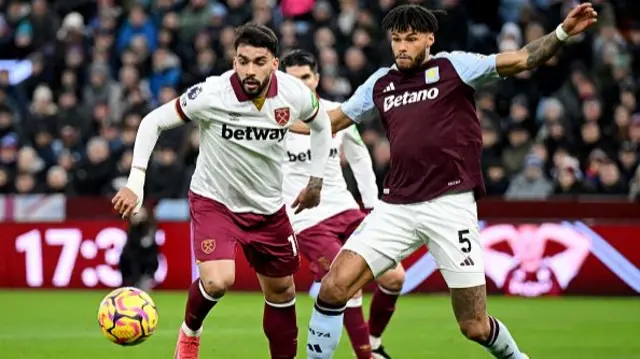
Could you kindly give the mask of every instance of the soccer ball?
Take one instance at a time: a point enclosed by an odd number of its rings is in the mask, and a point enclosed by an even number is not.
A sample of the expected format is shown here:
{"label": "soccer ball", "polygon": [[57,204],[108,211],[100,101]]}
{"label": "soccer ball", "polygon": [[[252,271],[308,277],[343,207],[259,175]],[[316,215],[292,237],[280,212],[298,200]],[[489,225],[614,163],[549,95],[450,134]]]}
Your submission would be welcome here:
{"label": "soccer ball", "polygon": [[104,335],[111,341],[119,345],[128,346],[136,345],[141,343],[151,336],[157,327],[158,319],[158,314],[154,303],[148,294],[138,288],[130,287],[123,287],[115,290],[108,294],[100,303],[98,314],[98,323]]}

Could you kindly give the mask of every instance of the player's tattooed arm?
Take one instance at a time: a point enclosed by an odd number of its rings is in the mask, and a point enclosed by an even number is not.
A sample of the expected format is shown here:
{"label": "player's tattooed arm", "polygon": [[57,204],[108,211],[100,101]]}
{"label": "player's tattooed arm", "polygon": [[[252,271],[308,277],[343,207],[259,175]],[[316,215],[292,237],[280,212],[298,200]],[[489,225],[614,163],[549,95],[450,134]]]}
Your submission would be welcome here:
{"label": "player's tattooed arm", "polygon": [[499,75],[504,76],[509,76],[541,66],[558,53],[563,44],[571,37],[580,34],[597,22],[597,13],[590,3],[584,3],[572,9],[563,22],[556,30],[526,45],[521,50],[501,53],[496,56],[496,69]]}
{"label": "player's tattooed arm", "polygon": [[531,42],[524,47],[524,49],[528,54],[526,62],[526,68],[531,69],[541,66],[554,56],[558,52],[562,45],[562,43],[558,38],[554,32],[553,32]]}

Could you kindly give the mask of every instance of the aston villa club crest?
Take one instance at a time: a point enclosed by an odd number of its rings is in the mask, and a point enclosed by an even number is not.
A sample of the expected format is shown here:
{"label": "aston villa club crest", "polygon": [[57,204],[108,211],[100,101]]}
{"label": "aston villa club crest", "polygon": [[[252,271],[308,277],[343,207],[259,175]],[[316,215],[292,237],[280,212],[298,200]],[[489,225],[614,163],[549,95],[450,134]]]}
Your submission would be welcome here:
{"label": "aston villa club crest", "polygon": [[290,108],[288,107],[283,107],[281,108],[276,108],[274,111],[274,116],[277,123],[282,126],[286,125],[289,121],[290,117]]}
{"label": "aston villa club crest", "polygon": [[427,69],[425,72],[425,83],[428,84],[432,84],[438,82],[440,78],[439,73],[439,68],[438,66]]}

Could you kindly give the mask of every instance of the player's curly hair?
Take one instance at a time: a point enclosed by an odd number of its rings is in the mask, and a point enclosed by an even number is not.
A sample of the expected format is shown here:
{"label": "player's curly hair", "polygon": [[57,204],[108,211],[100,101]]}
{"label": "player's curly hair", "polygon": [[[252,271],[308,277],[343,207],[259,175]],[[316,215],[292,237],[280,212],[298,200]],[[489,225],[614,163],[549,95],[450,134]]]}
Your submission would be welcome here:
{"label": "player's curly hair", "polygon": [[394,31],[405,32],[409,30],[415,31],[421,33],[435,33],[438,29],[438,22],[437,15],[443,15],[447,12],[440,10],[430,10],[419,5],[411,4],[406,5],[400,5],[391,10],[385,17],[382,22],[382,28],[386,31]]}
{"label": "player's curly hair", "polygon": [[236,37],[234,45],[236,49],[242,45],[246,45],[261,48],[265,48],[275,56],[278,57],[279,47],[279,42],[277,36],[271,29],[266,26],[254,23],[248,23],[239,27],[236,31]]}
{"label": "player's curly hair", "polygon": [[284,71],[287,67],[298,66],[309,66],[312,71],[317,72],[318,70],[317,60],[313,54],[307,51],[299,49],[295,49],[286,54],[281,60],[281,66]]}

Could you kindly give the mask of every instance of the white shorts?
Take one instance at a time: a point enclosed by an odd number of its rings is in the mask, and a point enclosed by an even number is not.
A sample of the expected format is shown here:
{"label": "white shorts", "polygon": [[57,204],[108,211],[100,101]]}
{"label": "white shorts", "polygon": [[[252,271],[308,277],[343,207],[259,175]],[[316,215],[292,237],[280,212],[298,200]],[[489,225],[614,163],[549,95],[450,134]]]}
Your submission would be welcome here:
{"label": "white shorts", "polygon": [[465,288],[485,285],[485,276],[482,247],[479,241],[479,230],[477,218],[477,208],[474,196],[471,192],[444,195],[431,201],[411,204],[392,204],[380,202],[353,233],[342,248],[356,252],[363,257],[376,277],[391,269],[424,244],[433,256],[449,288]]}

